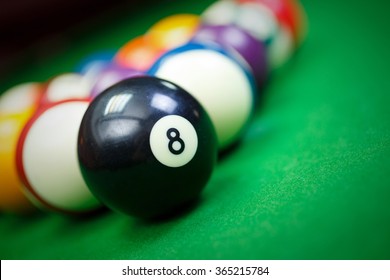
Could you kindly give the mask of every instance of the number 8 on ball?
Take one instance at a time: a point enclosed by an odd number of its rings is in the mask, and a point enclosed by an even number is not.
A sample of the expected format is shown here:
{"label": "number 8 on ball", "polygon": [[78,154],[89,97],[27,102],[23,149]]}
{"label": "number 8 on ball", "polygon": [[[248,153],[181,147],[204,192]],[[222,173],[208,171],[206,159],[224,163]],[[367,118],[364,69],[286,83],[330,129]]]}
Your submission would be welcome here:
{"label": "number 8 on ball", "polygon": [[188,163],[194,156],[197,150],[198,144],[198,136],[192,124],[186,118],[176,115],[170,115],[162,118],[156,122],[152,129],[150,136],[150,146],[153,154],[160,163],[170,167],[179,167]]}
{"label": "number 8 on ball", "polygon": [[216,132],[208,114],[196,99],[182,88],[168,81],[154,77],[138,77],[124,80],[102,92],[90,105],[83,118],[80,128],[78,140],[78,157],[83,177],[92,193],[104,204],[113,210],[137,217],[150,218],[169,214],[196,198],[207,184],[215,165],[218,151]]}

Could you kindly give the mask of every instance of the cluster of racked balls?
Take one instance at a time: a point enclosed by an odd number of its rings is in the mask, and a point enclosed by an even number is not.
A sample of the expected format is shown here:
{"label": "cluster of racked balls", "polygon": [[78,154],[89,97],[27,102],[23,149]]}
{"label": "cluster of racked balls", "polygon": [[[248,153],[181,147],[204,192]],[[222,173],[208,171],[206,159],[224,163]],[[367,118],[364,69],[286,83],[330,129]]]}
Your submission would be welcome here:
{"label": "cluster of racked balls", "polygon": [[284,63],[303,40],[305,29],[304,13],[296,0],[220,0],[211,5],[202,15],[180,14],[165,18],[153,25],[145,34],[130,41],[114,54],[91,57],[76,72],[59,75],[44,83],[28,83],[16,86],[2,95],[0,101],[0,209],[9,212],[26,212],[38,206],[59,212],[78,214],[94,211],[103,205],[120,212],[139,217],[153,217],[168,214],[197,197],[207,183],[213,170],[218,153],[238,141],[251,117],[256,99],[271,71]]}

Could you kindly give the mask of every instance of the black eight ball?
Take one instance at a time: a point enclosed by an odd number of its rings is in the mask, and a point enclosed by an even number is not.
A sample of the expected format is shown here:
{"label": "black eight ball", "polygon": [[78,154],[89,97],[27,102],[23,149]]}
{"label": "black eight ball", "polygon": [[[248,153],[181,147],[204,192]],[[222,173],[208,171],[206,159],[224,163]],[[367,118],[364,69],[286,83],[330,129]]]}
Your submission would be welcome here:
{"label": "black eight ball", "polygon": [[83,118],[80,128],[78,140],[78,157],[82,174],[92,193],[109,208],[135,217],[150,218],[169,214],[179,207],[195,199],[208,182],[215,164],[217,155],[217,141],[214,127],[208,115],[199,102],[183,89],[171,82],[154,77],[138,77],[121,81],[103,92],[91,103]]}

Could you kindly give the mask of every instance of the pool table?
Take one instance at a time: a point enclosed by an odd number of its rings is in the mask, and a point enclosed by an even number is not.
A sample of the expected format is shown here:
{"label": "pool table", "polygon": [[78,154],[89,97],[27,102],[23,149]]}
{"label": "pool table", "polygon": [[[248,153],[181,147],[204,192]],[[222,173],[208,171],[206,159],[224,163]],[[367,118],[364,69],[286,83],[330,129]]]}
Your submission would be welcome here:
{"label": "pool table", "polygon": [[[288,63],[273,72],[240,143],[227,153],[220,156],[209,183],[196,203],[168,218],[156,220],[141,220],[106,210],[90,217],[78,218],[44,212],[26,216],[0,213],[0,259],[135,259],[288,259],[390,259],[390,100],[388,12],[390,4],[382,0],[364,1],[317,1],[301,0],[308,16],[309,26],[306,40]],[[74,70],[79,61],[93,52],[117,49],[130,39],[142,34],[154,23],[167,15],[179,13],[200,14],[214,0],[166,1],[138,1],[133,7],[130,2],[121,2],[101,13],[67,28],[62,40],[40,44],[41,52],[35,50],[34,57],[20,55],[18,64],[0,78],[2,92],[10,86],[27,81],[44,81],[55,75]]]}

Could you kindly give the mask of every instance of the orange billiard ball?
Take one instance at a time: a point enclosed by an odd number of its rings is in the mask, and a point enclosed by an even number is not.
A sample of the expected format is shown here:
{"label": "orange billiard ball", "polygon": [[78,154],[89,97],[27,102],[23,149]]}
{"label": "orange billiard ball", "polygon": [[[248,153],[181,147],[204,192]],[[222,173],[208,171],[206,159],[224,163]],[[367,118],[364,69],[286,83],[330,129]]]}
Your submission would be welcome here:
{"label": "orange billiard ball", "polygon": [[114,58],[114,60],[118,65],[134,69],[143,72],[148,70],[151,66],[162,54],[164,50],[153,44],[144,36],[140,36],[131,40],[127,43],[121,48],[119,50]]}

